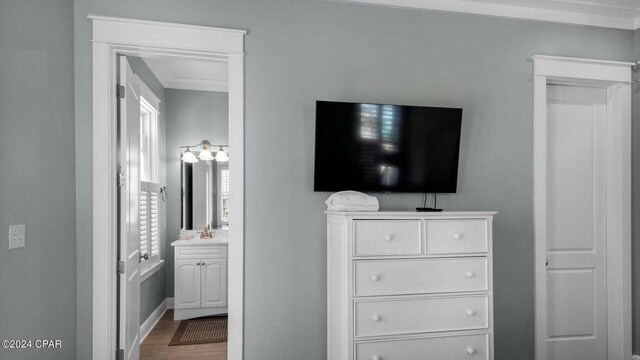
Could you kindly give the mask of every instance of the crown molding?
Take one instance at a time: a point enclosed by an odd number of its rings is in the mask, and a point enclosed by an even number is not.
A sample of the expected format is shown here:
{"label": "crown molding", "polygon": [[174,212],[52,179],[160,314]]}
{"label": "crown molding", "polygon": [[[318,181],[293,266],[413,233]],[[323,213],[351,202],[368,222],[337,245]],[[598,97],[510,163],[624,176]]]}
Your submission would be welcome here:
{"label": "crown molding", "polygon": [[[628,9],[600,4],[596,5],[584,3],[561,1],[557,2],[569,7],[573,6],[582,7],[582,11],[562,10],[538,7],[519,6],[507,4],[472,0],[329,0],[329,1],[397,7],[463,13],[528,20],[592,26],[628,30],[635,30],[640,28],[640,12],[636,9]],[[584,6],[589,7],[589,11],[584,10]]]}

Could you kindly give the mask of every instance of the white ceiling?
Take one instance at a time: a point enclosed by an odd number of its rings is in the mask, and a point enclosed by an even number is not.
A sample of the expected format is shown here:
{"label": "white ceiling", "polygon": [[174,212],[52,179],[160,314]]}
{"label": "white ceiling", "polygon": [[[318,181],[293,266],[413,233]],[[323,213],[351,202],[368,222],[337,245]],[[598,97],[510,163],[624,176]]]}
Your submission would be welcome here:
{"label": "white ceiling", "polygon": [[412,8],[477,14],[502,17],[577,24],[631,30],[637,30],[640,26],[640,0],[336,0],[336,1],[371,4]]}
{"label": "white ceiling", "polygon": [[143,60],[156,77],[165,88],[175,89],[209,91],[228,92],[228,66],[226,61],[222,60],[200,59],[190,59],[167,57],[143,57]]}

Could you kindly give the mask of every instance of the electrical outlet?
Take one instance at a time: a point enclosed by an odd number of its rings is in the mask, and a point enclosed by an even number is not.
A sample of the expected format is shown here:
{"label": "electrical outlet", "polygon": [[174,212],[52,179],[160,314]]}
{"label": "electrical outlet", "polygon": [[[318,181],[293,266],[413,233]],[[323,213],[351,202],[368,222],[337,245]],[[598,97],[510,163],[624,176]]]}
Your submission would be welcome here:
{"label": "electrical outlet", "polygon": [[13,249],[25,247],[25,224],[15,225],[10,226],[9,231],[9,249]]}

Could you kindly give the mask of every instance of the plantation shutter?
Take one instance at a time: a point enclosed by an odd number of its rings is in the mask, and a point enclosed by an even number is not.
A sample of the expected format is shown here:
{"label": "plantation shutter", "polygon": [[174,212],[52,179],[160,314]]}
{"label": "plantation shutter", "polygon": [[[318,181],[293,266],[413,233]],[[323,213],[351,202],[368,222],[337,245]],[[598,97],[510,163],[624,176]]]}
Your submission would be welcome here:
{"label": "plantation shutter", "polygon": [[222,170],[221,171],[221,193],[226,194],[230,193],[229,192],[229,171],[228,169],[224,169]]}
{"label": "plantation shutter", "polygon": [[140,199],[140,250],[142,255],[149,254],[149,260],[160,255],[160,222],[159,218],[160,212],[160,188],[159,184],[147,182],[141,182]]}
{"label": "plantation shutter", "polygon": [[154,189],[149,192],[150,206],[150,216],[149,220],[150,226],[150,239],[149,243],[151,252],[150,251],[150,256],[158,256],[159,254],[160,231],[159,226],[159,184],[152,184]]}
{"label": "plantation shutter", "polygon": [[149,253],[148,245],[149,241],[149,193],[146,191],[141,189],[140,194],[139,209],[140,242],[140,254],[143,255]]}

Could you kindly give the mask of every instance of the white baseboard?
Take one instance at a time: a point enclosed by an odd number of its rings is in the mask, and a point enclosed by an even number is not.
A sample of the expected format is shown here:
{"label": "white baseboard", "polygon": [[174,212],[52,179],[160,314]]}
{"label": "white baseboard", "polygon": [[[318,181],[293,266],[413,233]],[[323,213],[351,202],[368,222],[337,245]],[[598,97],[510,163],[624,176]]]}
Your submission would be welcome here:
{"label": "white baseboard", "polygon": [[640,355],[633,355],[632,358],[632,360],[640,360]]}
{"label": "white baseboard", "polygon": [[174,299],[172,296],[171,298],[167,298],[166,300],[167,304],[167,309],[174,309]]}
{"label": "white baseboard", "polygon": [[[140,343],[142,343],[145,339],[161,318],[168,308],[168,300],[170,299],[165,299],[154,311],[140,326]],[[171,302],[173,306],[173,297]]]}

